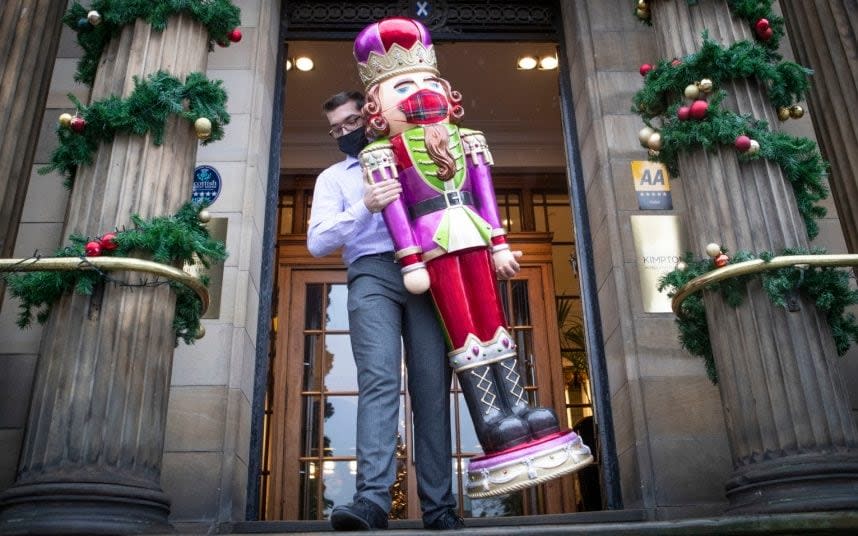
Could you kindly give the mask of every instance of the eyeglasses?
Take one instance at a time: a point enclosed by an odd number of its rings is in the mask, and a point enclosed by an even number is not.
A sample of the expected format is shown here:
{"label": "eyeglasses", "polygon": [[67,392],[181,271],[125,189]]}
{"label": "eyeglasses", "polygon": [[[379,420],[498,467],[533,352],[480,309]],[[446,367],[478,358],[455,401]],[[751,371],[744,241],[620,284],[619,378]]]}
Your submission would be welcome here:
{"label": "eyeglasses", "polygon": [[360,126],[362,126],[363,118],[361,115],[352,115],[339,124],[331,125],[331,129],[327,133],[335,139],[343,136],[353,131]]}

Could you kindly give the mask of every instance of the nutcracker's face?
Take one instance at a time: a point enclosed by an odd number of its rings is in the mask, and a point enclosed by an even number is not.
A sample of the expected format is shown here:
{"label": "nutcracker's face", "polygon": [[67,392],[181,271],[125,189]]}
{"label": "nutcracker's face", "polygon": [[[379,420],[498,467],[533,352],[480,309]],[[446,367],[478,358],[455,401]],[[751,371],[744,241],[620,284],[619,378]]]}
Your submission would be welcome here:
{"label": "nutcracker's face", "polygon": [[395,76],[378,83],[378,99],[382,117],[387,121],[390,129],[389,135],[395,135],[415,126],[445,122],[449,122],[450,104],[445,89],[445,82],[430,71],[416,71]]}

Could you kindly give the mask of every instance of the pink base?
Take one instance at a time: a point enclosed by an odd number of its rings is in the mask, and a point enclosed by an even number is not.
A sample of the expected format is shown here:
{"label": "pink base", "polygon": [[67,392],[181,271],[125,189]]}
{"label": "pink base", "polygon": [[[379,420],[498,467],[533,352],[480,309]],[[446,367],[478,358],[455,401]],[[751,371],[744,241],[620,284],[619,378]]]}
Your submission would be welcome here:
{"label": "pink base", "polygon": [[468,464],[469,470],[473,471],[477,471],[481,469],[491,467],[511,461],[529,456],[543,450],[552,448],[574,440],[577,436],[573,430],[566,430],[555,433],[538,440],[534,440],[512,448],[488,455],[471,458]]}

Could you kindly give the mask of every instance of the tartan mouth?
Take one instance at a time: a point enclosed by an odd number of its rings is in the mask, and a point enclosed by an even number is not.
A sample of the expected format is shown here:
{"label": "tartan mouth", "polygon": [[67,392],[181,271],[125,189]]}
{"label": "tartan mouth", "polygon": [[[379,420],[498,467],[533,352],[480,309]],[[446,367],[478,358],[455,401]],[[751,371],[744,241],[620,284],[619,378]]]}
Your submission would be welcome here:
{"label": "tartan mouth", "polygon": [[446,96],[427,89],[421,89],[402,101],[399,105],[399,109],[403,112],[406,118],[409,123],[422,124],[434,123],[442,120],[447,117],[449,108]]}

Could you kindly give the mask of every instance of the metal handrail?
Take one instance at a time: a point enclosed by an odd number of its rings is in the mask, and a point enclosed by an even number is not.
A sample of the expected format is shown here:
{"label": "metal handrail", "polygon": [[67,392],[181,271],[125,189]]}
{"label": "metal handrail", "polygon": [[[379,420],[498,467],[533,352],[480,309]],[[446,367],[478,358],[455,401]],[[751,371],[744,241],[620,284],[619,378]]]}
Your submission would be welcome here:
{"label": "metal handrail", "polygon": [[831,255],[792,255],[775,257],[767,262],[761,259],[754,259],[716,269],[695,278],[679,288],[671,303],[673,313],[679,316],[682,302],[689,296],[711,284],[727,279],[772,270],[794,266],[802,267],[819,266],[837,267],[842,266],[858,266],[858,254],[835,254]]}
{"label": "metal handrail", "polygon": [[0,272],[62,271],[67,271],[83,269],[111,271],[132,271],[141,272],[163,277],[184,285],[194,291],[200,299],[202,307],[201,316],[205,313],[209,306],[210,299],[208,289],[197,277],[177,268],[152,261],[134,258],[118,257],[46,257],[44,258],[12,259],[0,259]]}

